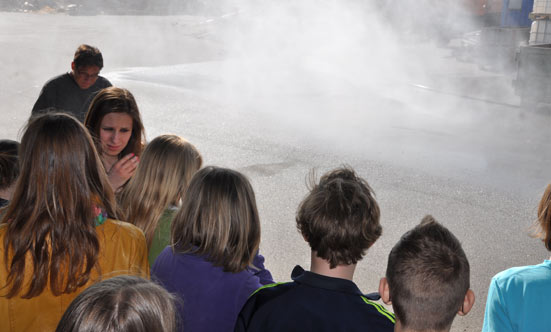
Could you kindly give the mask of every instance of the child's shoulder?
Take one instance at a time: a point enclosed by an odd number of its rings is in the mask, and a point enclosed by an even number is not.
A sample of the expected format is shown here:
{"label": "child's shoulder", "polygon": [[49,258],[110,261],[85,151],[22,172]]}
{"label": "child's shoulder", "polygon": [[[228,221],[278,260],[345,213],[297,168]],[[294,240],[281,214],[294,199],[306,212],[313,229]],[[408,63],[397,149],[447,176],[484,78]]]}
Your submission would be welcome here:
{"label": "child's shoulder", "polygon": [[259,298],[264,298],[269,299],[277,297],[292,289],[296,285],[291,281],[287,282],[278,282],[265,285],[259,288],[251,294],[251,297],[255,296]]}
{"label": "child's shoulder", "polygon": [[520,288],[525,289],[523,285],[544,283],[547,285],[551,285],[551,261],[547,260],[541,264],[535,265],[513,267],[503,271],[495,275],[492,280],[500,288],[508,289],[515,288]]}

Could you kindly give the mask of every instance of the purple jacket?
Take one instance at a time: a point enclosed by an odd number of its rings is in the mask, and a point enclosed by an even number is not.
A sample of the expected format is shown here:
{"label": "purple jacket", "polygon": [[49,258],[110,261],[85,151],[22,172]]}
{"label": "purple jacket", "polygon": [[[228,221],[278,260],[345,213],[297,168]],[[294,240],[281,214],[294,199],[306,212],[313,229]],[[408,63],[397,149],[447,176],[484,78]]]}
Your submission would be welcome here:
{"label": "purple jacket", "polygon": [[171,247],[166,247],[157,258],[151,270],[152,279],[158,281],[171,293],[175,295],[182,302],[177,304],[181,319],[180,330],[197,332],[202,331],[233,331],[239,312],[251,294],[262,285],[273,283],[273,279],[269,271],[264,268],[264,258],[258,254],[254,259],[252,264],[260,270],[247,269],[238,273],[224,272],[222,268],[214,266],[202,256],[187,254],[174,253]]}

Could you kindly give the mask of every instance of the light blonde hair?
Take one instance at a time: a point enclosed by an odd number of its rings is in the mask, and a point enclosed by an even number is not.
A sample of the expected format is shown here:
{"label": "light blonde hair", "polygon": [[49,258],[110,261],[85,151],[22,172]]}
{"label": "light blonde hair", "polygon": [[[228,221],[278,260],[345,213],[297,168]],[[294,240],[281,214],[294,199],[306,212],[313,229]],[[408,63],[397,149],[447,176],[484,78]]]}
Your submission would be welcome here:
{"label": "light blonde hair", "polygon": [[145,148],[135,174],[130,180],[118,196],[120,211],[124,220],[133,224],[143,230],[148,244],[151,245],[158,224],[165,209],[171,205],[178,205],[194,173],[198,171],[202,164],[202,157],[198,150],[188,141],[176,135],[161,135],[150,142]]}
{"label": "light blonde hair", "polygon": [[245,270],[251,263],[258,249],[260,241],[260,224],[254,192],[251,185],[245,176],[234,170],[212,166],[208,166],[197,172],[194,176],[189,186],[181,208],[173,220],[171,230],[171,237],[174,251],[181,253],[190,253],[203,256],[215,266],[221,266],[225,272],[239,272]]}

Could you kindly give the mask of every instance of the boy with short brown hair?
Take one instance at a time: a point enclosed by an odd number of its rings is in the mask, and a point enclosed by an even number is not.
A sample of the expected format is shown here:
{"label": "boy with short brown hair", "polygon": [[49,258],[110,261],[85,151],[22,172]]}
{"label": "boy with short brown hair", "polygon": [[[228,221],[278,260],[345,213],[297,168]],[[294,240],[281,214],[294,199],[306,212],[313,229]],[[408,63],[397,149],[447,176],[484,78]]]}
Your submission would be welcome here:
{"label": "boy with short brown hair", "polygon": [[384,302],[392,305],[396,315],[396,332],[413,331],[417,332],[428,331],[432,332],[443,331],[449,331],[456,315],[464,315],[468,313],[474,304],[474,293],[469,287],[469,279],[470,269],[468,260],[458,239],[446,228],[439,223],[431,216],[426,216],[421,223],[403,235],[399,241],[393,248],[389,254],[386,277],[381,279],[379,292]]}
{"label": "boy with short brown hair", "polygon": [[366,331],[389,332],[394,330],[394,315],[372,300],[378,298],[363,294],[352,280],[356,265],[363,257],[367,249],[378,239],[382,232],[382,228],[379,222],[380,211],[372,190],[366,181],[358,176],[351,168],[343,167],[334,170],[322,176],[318,184],[313,184],[310,192],[299,206],[296,219],[297,227],[311,248],[311,271],[305,271],[299,266],[295,267],[292,274],[293,282],[267,285],[259,289],[251,296],[239,315],[235,331]]}

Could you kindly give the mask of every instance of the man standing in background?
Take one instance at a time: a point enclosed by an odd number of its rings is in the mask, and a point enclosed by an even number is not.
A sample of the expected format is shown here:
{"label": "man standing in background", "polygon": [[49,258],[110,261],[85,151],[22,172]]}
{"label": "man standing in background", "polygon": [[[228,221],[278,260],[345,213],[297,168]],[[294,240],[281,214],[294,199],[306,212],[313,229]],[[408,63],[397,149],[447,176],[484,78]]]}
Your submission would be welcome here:
{"label": "man standing in background", "polygon": [[89,105],[94,96],[102,89],[113,85],[107,79],[99,75],[100,71],[103,67],[103,58],[101,53],[98,48],[83,44],[78,47],[75,53],[73,61],[71,64],[71,72],[66,73],[53,78],[47,82],[42,89],[38,98],[32,110],[32,115],[45,111],[50,108],[59,110],[70,114],[74,116],[82,122],[84,118]]}

